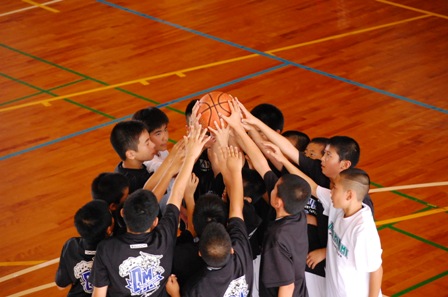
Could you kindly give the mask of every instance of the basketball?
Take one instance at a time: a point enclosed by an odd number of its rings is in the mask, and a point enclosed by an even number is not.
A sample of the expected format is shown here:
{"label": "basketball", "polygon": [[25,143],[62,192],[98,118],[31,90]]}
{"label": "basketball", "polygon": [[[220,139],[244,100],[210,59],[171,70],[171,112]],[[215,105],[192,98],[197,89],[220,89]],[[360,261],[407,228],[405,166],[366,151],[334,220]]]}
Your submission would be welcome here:
{"label": "basketball", "polygon": [[210,127],[216,129],[214,122],[215,120],[220,126],[220,118],[219,113],[225,116],[229,116],[231,113],[229,102],[232,100],[232,96],[226,93],[216,91],[208,93],[202,97],[199,101],[199,107],[198,111],[201,115],[199,121],[202,127],[206,128]]}

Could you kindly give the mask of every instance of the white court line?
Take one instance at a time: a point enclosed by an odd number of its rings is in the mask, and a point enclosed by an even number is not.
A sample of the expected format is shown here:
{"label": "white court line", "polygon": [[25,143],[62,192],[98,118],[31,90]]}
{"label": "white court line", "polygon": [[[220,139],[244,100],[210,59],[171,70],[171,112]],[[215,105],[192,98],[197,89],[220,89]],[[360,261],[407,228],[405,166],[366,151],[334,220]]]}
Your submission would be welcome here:
{"label": "white court line", "polygon": [[[29,6],[24,8],[12,11],[7,12],[2,14],[0,14],[0,17],[12,14],[17,13],[28,10],[36,8],[40,8],[37,6]],[[42,5],[46,5],[55,3],[64,1],[62,0],[53,0],[45,3],[40,4]]]}
{"label": "white court line", "polygon": [[0,278],[0,283],[14,278],[27,273],[46,267],[54,264],[59,262],[59,258],[58,258],[39,264],[26,269],[21,270],[17,272],[10,274]]}
{"label": "white court line", "polygon": [[435,182],[429,183],[415,184],[409,185],[397,186],[378,188],[371,189],[370,188],[369,193],[373,193],[391,191],[402,190],[407,189],[424,188],[429,187],[446,186],[448,185],[448,181],[443,181],[445,182]]}
{"label": "white court line", "polygon": [[23,296],[39,291],[56,286],[57,285],[53,282],[47,284],[32,288],[10,295],[6,296],[7,297],[18,297]]}

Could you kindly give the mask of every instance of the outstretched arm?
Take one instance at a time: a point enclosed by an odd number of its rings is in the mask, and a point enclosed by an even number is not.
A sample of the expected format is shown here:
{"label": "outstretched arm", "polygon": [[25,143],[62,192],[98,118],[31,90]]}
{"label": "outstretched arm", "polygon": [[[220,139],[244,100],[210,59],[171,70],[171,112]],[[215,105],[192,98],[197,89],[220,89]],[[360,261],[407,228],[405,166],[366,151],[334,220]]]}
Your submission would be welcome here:
{"label": "outstretched arm", "polygon": [[254,126],[258,128],[268,139],[270,141],[279,147],[280,147],[284,155],[288,157],[291,160],[298,163],[299,157],[299,152],[296,147],[293,146],[289,140],[269,127],[260,120],[254,116],[246,109],[242,103],[238,101],[239,106],[244,117],[246,117],[242,119],[243,124],[249,124]]}
{"label": "outstretched arm", "polygon": [[227,192],[230,202],[229,214],[229,218],[235,217],[240,218],[244,221],[243,214],[244,199],[243,191],[242,168],[242,154],[237,148],[233,147],[225,147],[227,148],[222,148],[218,155],[219,161],[223,163],[221,172],[223,176],[224,182],[226,186]]}
{"label": "outstretched arm", "polygon": [[229,125],[232,129],[237,139],[237,142],[250,159],[253,166],[262,177],[269,171],[271,170],[267,161],[263,154],[258,147],[253,141],[247,134],[241,122],[241,118],[240,113],[239,106],[235,100],[230,103],[231,113],[230,117],[221,116]]}
{"label": "outstretched arm", "polygon": [[192,128],[188,136],[184,136],[186,154],[185,159],[183,163],[179,173],[175,181],[169,198],[166,204],[173,204],[180,209],[181,204],[189,178],[190,178],[193,167],[196,160],[202,152],[203,147],[210,137],[206,135],[207,130],[202,128],[198,123],[195,123]]}
{"label": "outstretched arm", "polygon": [[297,175],[301,177],[307,181],[311,188],[312,195],[316,197],[317,197],[316,191],[318,185],[308,176],[295,166],[284,156],[279,148],[275,145],[271,143],[267,142],[266,141],[263,145],[268,149],[268,153],[272,155],[276,160],[283,164],[283,166],[287,169],[289,173]]}

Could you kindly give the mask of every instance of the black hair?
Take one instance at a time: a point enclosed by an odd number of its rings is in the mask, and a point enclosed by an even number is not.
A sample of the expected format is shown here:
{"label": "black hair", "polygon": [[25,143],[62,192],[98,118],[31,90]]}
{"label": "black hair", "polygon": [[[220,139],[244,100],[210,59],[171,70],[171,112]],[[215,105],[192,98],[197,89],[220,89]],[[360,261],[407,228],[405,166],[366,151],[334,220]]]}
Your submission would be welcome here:
{"label": "black hair", "polygon": [[296,175],[292,174],[286,174],[281,177],[277,183],[277,195],[283,202],[285,211],[291,215],[296,214],[303,210],[308,201],[311,196],[311,189],[309,184],[302,178]]}
{"label": "black hair", "polygon": [[367,194],[369,190],[370,184],[370,179],[368,174],[364,170],[356,168],[349,168],[340,172],[339,177],[342,183],[347,190],[350,189],[356,191],[358,200],[362,201]]}
{"label": "black hair", "polygon": [[129,188],[129,182],[127,178],[123,174],[117,173],[108,172],[104,172],[99,174],[93,181],[91,187],[91,193],[94,200],[100,200],[107,201],[108,205],[115,204],[119,204],[124,192],[126,188]]}
{"label": "black hair", "polygon": [[223,225],[219,223],[214,222],[210,222],[205,228],[200,241],[199,242],[199,249],[202,258],[207,265],[211,267],[223,267],[228,261],[230,257],[231,253],[232,244],[231,239],[228,233]]}
{"label": "black hair", "polygon": [[260,120],[272,129],[276,131],[282,131],[284,126],[284,119],[283,114],[280,109],[275,106],[270,104],[264,103],[265,104],[260,104],[256,106],[251,110],[251,114]]}
{"label": "black hair", "polygon": [[358,164],[360,156],[360,148],[358,143],[354,139],[347,136],[334,136],[329,139],[328,144],[329,145],[336,150],[340,161],[347,160],[351,162],[351,166],[349,167],[354,167]]}
{"label": "black hair", "polygon": [[295,130],[289,130],[282,133],[282,134],[284,137],[293,139],[295,142],[296,143],[295,146],[298,150],[299,151],[303,152],[306,148],[307,146],[310,141],[310,139],[308,135],[302,132]]}
{"label": "black hair", "polygon": [[157,199],[154,194],[150,191],[142,189],[139,189],[134,192],[130,194],[124,203],[123,208],[123,217],[127,227],[130,231],[138,233],[142,233],[147,231],[152,225],[159,212],[159,205]]}
{"label": "black hair", "polygon": [[252,204],[256,203],[263,195],[266,191],[265,183],[263,179],[257,171],[245,167],[244,166],[242,170],[243,188],[244,196],[252,198]]}
{"label": "black hair", "polygon": [[110,137],[110,141],[114,149],[122,160],[125,161],[126,159],[126,151],[131,150],[137,151],[139,142],[139,138],[143,131],[148,130],[143,122],[131,120],[132,121],[125,121],[117,123],[112,130]]}
{"label": "black hair", "polygon": [[80,236],[90,244],[96,246],[99,242],[107,237],[107,230],[112,224],[112,215],[106,202],[101,200],[94,200],[89,202],[83,206],[75,213],[74,220],[74,224]]}
{"label": "black hair", "polygon": [[208,223],[212,222],[216,222],[225,225],[227,221],[228,215],[228,211],[227,206],[225,203],[218,195],[209,193],[200,196],[198,200],[196,201],[195,206],[193,213],[193,224],[198,237],[201,237],[204,229]]}
{"label": "black hair", "polygon": [[146,125],[149,132],[150,133],[157,129],[163,127],[161,126],[166,125],[170,122],[167,116],[163,111],[156,107],[150,107],[148,108],[142,109],[138,111],[132,116],[132,120],[137,120],[142,121]]}
{"label": "black hair", "polygon": [[192,114],[192,112],[193,108],[197,101],[198,103],[199,99],[192,99],[188,104],[185,110],[185,114],[187,122],[187,125],[191,125],[190,124],[188,121]]}

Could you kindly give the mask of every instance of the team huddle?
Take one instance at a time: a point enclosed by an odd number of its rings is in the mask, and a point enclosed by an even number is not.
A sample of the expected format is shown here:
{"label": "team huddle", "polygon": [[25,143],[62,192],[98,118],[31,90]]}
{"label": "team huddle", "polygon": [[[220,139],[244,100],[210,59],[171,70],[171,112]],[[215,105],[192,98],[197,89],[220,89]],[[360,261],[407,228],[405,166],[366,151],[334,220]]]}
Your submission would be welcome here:
{"label": "team huddle", "polygon": [[349,136],[318,137],[311,139],[300,131],[283,131],[283,115],[279,109],[269,104],[260,104],[250,111],[236,98],[229,102],[229,115],[219,114],[220,119],[205,127],[199,124],[201,116],[198,100],[191,101],[186,110],[187,134],[168,151],[168,118],[164,112],[154,107],[140,110],[133,115],[132,120],[120,122],[111,130],[110,141],[121,160],[113,172],[100,173],[93,181],[91,187],[92,199],[77,211],[74,218],[75,226],[80,236],[69,239],[63,246],[55,282],[61,289],[71,285],[68,296],[270,296],[305,296],[314,297],[337,296],[381,296],[382,265],[380,240],[373,218],[373,204],[368,194],[370,182],[368,173],[356,167],[360,156],[359,144]]}

